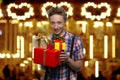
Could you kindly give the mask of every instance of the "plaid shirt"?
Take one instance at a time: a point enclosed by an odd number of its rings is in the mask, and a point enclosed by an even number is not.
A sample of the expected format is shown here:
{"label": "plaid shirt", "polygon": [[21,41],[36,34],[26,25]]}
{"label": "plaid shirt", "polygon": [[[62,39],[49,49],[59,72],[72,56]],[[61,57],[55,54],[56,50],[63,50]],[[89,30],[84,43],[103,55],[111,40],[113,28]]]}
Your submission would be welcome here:
{"label": "plaid shirt", "polygon": [[[67,80],[68,78],[68,69],[71,69],[67,67],[69,66],[66,64],[60,64],[62,65],[55,67],[57,68],[48,68],[47,75],[47,80]],[[74,40],[74,44],[73,49],[72,59],[75,60],[83,59],[84,56],[83,51],[83,47],[82,40],[80,39],[81,38],[76,36]],[[64,37],[65,41],[67,45],[67,50],[65,52],[69,54],[70,54],[71,47],[73,34],[66,32],[64,33],[66,33]],[[75,71],[71,70],[70,71],[70,79],[72,80],[76,80],[77,76],[77,73]]]}

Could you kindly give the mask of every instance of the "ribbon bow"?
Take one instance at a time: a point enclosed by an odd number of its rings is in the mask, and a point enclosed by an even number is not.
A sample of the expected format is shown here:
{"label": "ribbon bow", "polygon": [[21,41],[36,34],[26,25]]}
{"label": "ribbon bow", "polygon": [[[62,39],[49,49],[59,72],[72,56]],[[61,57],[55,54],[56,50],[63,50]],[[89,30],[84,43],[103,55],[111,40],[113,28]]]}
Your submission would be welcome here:
{"label": "ribbon bow", "polygon": [[64,37],[60,36],[56,34],[54,34],[53,37],[54,40],[63,40],[64,42]]}

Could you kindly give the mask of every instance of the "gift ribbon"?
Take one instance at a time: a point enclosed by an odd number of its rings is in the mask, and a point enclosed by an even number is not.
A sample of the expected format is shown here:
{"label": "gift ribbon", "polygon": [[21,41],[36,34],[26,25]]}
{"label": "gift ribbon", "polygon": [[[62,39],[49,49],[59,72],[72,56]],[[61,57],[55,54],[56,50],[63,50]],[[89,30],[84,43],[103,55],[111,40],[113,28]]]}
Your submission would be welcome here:
{"label": "gift ribbon", "polygon": [[59,42],[55,42],[55,48],[56,50],[60,50],[60,43]]}
{"label": "gift ribbon", "polygon": [[65,39],[61,36],[59,36],[55,34],[53,36],[54,40],[63,40]]}
{"label": "gift ribbon", "polygon": [[66,43],[63,41],[59,40],[55,40],[55,44],[54,49],[59,50],[66,50]]}
{"label": "gift ribbon", "polygon": [[64,41],[62,44],[62,50],[66,50],[66,43]]}
{"label": "gift ribbon", "polygon": [[44,41],[46,45],[53,42],[51,40],[48,36],[45,36],[40,33],[38,33],[37,37],[38,43],[38,47],[40,47],[42,41]]}

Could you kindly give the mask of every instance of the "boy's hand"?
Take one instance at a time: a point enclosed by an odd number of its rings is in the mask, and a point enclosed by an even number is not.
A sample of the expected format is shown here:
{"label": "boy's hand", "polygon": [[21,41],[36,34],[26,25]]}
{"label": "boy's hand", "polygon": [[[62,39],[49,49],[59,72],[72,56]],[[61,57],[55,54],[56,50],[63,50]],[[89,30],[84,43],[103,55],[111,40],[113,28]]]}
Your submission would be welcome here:
{"label": "boy's hand", "polygon": [[60,56],[60,60],[62,63],[66,63],[69,62],[70,57],[68,56],[70,55],[64,52],[61,52]]}

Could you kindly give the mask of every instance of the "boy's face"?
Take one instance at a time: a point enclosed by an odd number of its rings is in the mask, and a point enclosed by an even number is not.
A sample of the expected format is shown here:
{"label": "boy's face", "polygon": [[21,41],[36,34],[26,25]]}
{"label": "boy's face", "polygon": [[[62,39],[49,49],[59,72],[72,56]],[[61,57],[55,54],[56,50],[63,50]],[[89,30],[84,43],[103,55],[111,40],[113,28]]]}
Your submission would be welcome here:
{"label": "boy's face", "polygon": [[63,30],[65,25],[65,21],[63,17],[63,16],[56,14],[54,15],[53,15],[49,18],[50,22],[50,24],[55,34],[60,34]]}

